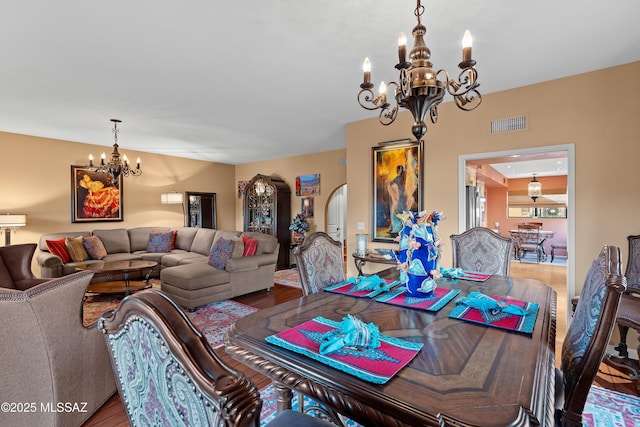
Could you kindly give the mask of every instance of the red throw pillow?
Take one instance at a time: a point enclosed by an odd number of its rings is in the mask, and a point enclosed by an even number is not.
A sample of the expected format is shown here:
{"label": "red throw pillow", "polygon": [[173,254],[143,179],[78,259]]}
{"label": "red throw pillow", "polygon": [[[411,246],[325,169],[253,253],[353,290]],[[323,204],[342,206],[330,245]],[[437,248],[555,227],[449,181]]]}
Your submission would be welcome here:
{"label": "red throw pillow", "polygon": [[66,246],[65,237],[57,240],[46,240],[47,247],[52,254],[60,257],[63,263],[67,263],[70,262],[71,258]]}
{"label": "red throw pillow", "polygon": [[252,256],[256,253],[257,247],[257,239],[248,237],[249,236],[242,236],[243,241],[244,243],[244,247],[243,256]]}
{"label": "red throw pillow", "polygon": [[177,230],[173,230],[172,232],[171,245],[171,250],[174,250],[175,248],[175,243],[177,234]]}

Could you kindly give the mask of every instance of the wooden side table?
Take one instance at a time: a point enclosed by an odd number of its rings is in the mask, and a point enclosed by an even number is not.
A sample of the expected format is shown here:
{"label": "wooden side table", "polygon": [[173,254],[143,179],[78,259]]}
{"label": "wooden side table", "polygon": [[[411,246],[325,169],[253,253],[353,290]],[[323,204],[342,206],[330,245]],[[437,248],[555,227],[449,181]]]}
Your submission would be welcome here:
{"label": "wooden side table", "polygon": [[384,257],[370,254],[364,255],[359,255],[355,252],[351,255],[353,256],[355,265],[358,272],[359,276],[363,276],[362,267],[368,262],[392,265],[396,265],[397,261],[393,258],[389,259]]}

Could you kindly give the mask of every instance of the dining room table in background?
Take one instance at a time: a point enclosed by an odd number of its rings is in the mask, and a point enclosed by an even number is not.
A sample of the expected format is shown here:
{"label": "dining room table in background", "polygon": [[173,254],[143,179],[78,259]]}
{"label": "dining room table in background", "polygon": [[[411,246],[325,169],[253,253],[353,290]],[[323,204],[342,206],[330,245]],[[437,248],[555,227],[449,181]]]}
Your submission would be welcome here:
{"label": "dining room table in background", "polygon": [[[532,333],[521,333],[449,317],[456,304],[453,300],[436,312],[427,311],[379,302],[374,298],[359,298],[325,291],[262,310],[239,320],[229,329],[226,338],[226,350],[233,358],[271,378],[277,390],[278,411],[291,407],[292,390],[299,391],[363,425],[498,426],[553,425],[556,311],[556,292],[538,280],[493,275],[484,282],[443,278],[438,281],[438,287],[459,290],[459,296],[465,296],[476,290],[489,295],[536,303],[540,306]],[[423,344],[422,348],[408,364],[384,384],[376,384],[334,368],[314,359],[267,342],[265,338],[298,326],[319,316],[339,322],[349,314],[378,326],[381,334]]]}

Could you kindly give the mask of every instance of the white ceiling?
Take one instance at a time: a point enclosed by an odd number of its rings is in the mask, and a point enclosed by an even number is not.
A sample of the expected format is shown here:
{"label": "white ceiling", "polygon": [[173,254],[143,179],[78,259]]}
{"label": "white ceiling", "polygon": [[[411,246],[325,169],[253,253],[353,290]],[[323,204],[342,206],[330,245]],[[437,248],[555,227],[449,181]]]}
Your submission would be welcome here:
{"label": "white ceiling", "polygon": [[[362,77],[361,64],[365,56],[371,57],[374,82],[396,80],[396,40],[400,31],[408,35],[415,24],[413,0],[250,1],[170,0],[103,1],[69,0],[22,0],[3,3],[0,19],[0,87],[0,130],[101,145],[113,145],[111,117],[121,119],[119,142],[122,148],[233,164],[345,148],[345,123],[378,115],[358,106],[356,97]],[[461,56],[460,41],[465,28],[472,32],[481,92],[485,94],[640,60],[639,2],[630,0],[563,0],[514,1],[433,0],[425,2],[426,42],[430,48],[435,69],[445,68],[454,73]]]}

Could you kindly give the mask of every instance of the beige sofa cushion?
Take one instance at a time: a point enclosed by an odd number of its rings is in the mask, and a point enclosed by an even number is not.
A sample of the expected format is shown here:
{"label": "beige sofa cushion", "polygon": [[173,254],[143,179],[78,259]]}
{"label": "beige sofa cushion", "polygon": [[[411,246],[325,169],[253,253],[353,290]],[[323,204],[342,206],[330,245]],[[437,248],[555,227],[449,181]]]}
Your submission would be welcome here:
{"label": "beige sofa cushion", "polygon": [[126,229],[122,228],[121,229],[99,230],[93,230],[92,234],[100,238],[108,254],[121,253],[131,253],[131,246],[129,240],[129,235]]}
{"label": "beige sofa cushion", "polygon": [[178,249],[186,251],[191,251],[192,244],[198,230],[198,228],[188,227],[179,227],[177,228],[172,228],[172,230],[176,231],[175,249]]}
{"label": "beige sofa cushion", "polygon": [[199,228],[194,239],[192,244],[191,251],[199,254],[208,256],[212,247],[216,231],[217,230]]}

